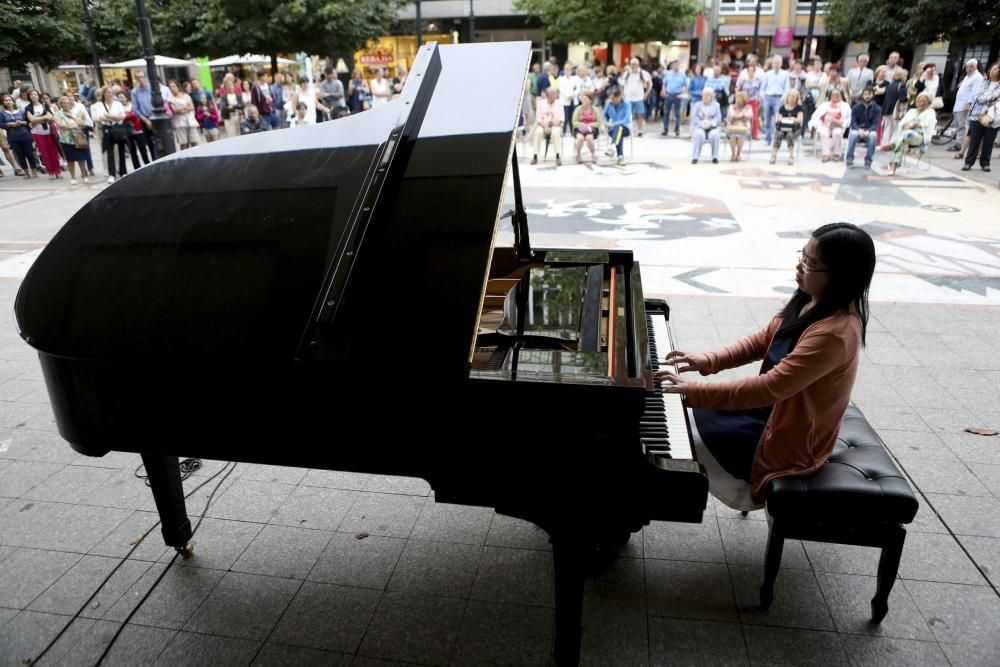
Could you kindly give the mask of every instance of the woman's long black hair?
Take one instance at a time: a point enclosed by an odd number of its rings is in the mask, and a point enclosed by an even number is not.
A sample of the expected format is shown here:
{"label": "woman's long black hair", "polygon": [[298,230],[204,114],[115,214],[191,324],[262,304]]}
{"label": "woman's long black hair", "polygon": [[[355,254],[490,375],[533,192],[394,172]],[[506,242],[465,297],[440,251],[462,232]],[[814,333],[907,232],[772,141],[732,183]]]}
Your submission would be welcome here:
{"label": "woman's long black hair", "polygon": [[846,313],[853,306],[861,323],[862,333],[862,346],[864,346],[869,313],[868,295],[876,261],[873,240],[864,230],[850,223],[831,223],[816,229],[811,236],[817,241],[828,278],[828,283],[818,304],[800,318],[799,313],[813,298],[798,288],[781,312],[782,322],[777,335],[799,334],[811,324],[836,313]]}

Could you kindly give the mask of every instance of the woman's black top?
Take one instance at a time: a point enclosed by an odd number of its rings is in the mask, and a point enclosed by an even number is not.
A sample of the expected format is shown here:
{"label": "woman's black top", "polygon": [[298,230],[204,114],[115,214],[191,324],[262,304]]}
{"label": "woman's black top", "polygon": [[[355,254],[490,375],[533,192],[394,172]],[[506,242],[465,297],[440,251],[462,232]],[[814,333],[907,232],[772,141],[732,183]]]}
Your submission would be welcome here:
{"label": "woman's black top", "polygon": [[888,115],[893,113],[897,104],[901,100],[906,100],[906,82],[892,81],[887,86],[882,108],[883,116]]}
{"label": "woman's black top", "polygon": [[[793,122],[797,122],[799,114],[803,113],[803,107],[797,104],[793,109],[789,109],[783,104],[779,107],[778,112],[777,127],[779,131],[793,131],[788,122],[788,118]],[[785,122],[781,122],[784,118]]]}

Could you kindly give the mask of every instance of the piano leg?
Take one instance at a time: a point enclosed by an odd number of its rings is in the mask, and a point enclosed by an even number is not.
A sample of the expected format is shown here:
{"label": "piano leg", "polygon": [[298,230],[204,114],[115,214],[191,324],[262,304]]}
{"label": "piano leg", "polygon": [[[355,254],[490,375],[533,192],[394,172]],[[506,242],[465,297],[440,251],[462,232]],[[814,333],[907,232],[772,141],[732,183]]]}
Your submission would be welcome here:
{"label": "piano leg", "polygon": [[192,549],[189,543],[193,531],[187,515],[178,457],[163,456],[143,453],[141,457],[144,464],[161,522],[161,531],[166,545],[173,547],[186,558],[190,557]]}
{"label": "piano leg", "polygon": [[575,667],[579,662],[581,638],[581,624],[586,550],[580,541],[552,538],[556,611],[555,662],[558,667]]}

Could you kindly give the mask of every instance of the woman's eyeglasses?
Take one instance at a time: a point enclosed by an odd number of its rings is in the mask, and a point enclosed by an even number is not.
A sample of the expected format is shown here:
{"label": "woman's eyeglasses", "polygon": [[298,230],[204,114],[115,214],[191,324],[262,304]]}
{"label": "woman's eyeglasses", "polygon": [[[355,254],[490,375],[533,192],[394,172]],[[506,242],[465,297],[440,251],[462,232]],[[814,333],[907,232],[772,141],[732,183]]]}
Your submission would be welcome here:
{"label": "woman's eyeglasses", "polygon": [[824,268],[815,268],[811,266],[809,259],[802,249],[797,252],[798,263],[802,268],[804,273],[814,273],[827,272],[828,270]]}

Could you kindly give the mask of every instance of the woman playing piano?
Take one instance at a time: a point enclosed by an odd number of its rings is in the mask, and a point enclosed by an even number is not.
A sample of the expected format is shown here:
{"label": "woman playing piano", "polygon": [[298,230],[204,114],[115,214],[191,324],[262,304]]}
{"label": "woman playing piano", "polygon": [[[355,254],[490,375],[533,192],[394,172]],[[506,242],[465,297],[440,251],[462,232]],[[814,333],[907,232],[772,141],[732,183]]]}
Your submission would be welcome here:
{"label": "woman playing piano", "polygon": [[[875,265],[874,243],[868,234],[853,224],[835,222],[816,229],[800,252],[796,270],[797,291],[765,329],[719,350],[703,354],[672,351],[665,361],[676,366],[676,371],[659,371],[665,393],[685,393],[697,456],[708,472],[711,493],[735,510],[761,509],[767,482],[776,477],[809,473],[824,463],[833,451],[857,372],[860,347],[864,345],[868,314],[868,292]],[[694,370],[705,376],[762,360],[760,374],[737,380],[718,382],[689,381],[680,375]]]}

